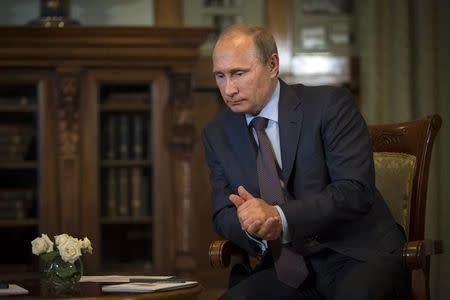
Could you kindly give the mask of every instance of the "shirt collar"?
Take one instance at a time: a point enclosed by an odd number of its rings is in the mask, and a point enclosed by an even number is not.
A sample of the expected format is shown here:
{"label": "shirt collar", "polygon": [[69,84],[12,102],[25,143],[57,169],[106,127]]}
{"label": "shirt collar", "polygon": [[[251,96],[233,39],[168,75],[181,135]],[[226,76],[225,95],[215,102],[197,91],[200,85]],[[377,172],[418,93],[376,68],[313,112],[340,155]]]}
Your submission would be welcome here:
{"label": "shirt collar", "polygon": [[280,83],[281,82],[277,81],[276,87],[271,97],[268,102],[263,108],[257,116],[256,116],[249,114],[245,114],[247,125],[256,117],[258,116],[266,118],[275,122],[278,122],[278,107],[280,91]]}

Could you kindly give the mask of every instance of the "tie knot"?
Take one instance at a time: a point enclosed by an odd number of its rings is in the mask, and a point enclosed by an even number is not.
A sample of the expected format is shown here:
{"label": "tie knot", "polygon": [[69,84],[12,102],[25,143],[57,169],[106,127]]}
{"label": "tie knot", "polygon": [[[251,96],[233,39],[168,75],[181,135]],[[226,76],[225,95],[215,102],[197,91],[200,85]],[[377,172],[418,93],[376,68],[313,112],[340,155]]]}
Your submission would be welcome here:
{"label": "tie knot", "polygon": [[250,123],[250,125],[254,127],[256,131],[262,131],[266,128],[268,123],[268,119],[263,117],[255,117]]}

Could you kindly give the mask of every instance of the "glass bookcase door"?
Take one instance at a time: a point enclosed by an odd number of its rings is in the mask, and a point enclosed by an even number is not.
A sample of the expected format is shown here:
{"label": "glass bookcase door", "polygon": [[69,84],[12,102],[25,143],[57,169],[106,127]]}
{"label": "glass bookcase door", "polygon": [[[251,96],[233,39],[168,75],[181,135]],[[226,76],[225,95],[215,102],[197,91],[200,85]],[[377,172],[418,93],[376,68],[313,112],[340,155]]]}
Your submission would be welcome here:
{"label": "glass bookcase door", "polygon": [[[151,114],[152,100],[151,85],[143,84],[113,83],[115,84],[101,84],[100,89],[100,120],[101,144],[99,148],[101,161],[101,207],[102,265],[107,269],[121,269],[125,268],[147,270],[151,270],[152,262],[152,230],[151,204],[152,179],[151,126]],[[124,241],[128,243],[126,247],[115,247],[115,245]]]}
{"label": "glass bookcase door", "polygon": [[163,133],[169,92],[167,75],[161,71],[127,70],[106,69],[89,71],[86,78],[86,100],[83,105],[83,140],[85,161],[81,162],[90,171],[83,174],[85,186],[82,198],[85,207],[95,207],[95,212],[91,210],[85,213],[89,218],[89,223],[83,232],[92,237],[96,251],[88,265],[88,272],[127,273],[131,272],[150,273],[165,273],[174,254],[168,251],[170,240],[168,232],[173,229],[171,222],[173,210],[170,182],[170,165],[167,138]]}
{"label": "glass bookcase door", "polygon": [[14,70],[1,70],[0,75],[0,231],[3,247],[0,247],[0,272],[4,279],[25,273],[38,271],[37,260],[31,252],[31,240],[44,231],[50,235],[57,233],[56,196],[51,186],[55,183],[54,142],[54,123],[50,113],[54,104],[53,83],[49,74],[41,72],[18,72]]}
{"label": "glass bookcase door", "polygon": [[0,221],[0,232],[3,242],[8,247],[2,247],[2,255],[0,255],[0,265],[2,269],[11,267],[11,270],[18,268],[27,271],[31,269],[32,261],[29,242],[38,234],[38,201],[39,189],[38,185],[37,142],[38,135],[37,124],[37,113],[38,89],[37,84],[29,83],[0,83]]}

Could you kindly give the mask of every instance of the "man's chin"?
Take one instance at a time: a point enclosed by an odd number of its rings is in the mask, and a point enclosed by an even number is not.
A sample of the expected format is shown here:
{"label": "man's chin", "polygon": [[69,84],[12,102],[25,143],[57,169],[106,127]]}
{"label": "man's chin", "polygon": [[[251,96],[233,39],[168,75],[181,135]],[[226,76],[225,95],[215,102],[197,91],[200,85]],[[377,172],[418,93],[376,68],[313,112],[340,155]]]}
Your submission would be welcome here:
{"label": "man's chin", "polygon": [[241,104],[236,104],[234,105],[228,105],[228,106],[233,112],[238,113],[248,113],[250,108],[245,105]]}

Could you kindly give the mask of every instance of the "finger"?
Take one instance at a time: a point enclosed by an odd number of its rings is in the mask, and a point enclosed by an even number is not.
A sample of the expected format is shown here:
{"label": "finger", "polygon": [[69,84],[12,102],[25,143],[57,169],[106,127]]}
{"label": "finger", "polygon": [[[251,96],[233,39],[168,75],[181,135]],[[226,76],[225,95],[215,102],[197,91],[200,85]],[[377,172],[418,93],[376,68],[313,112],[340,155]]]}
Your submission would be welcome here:
{"label": "finger", "polygon": [[258,220],[256,220],[248,225],[245,230],[249,233],[254,236],[259,237],[257,233],[262,224],[263,223]]}
{"label": "finger", "polygon": [[247,230],[249,228],[254,228],[253,231],[258,230],[260,226],[265,222],[263,221],[258,219],[252,218],[246,218],[248,219],[243,218],[243,222],[242,223],[243,227]]}
{"label": "finger", "polygon": [[258,231],[258,235],[260,235],[266,237],[274,223],[274,222],[273,218],[269,217],[261,226]]}
{"label": "finger", "polygon": [[261,227],[259,231],[258,230],[258,235],[267,240],[274,240],[278,238],[278,231],[279,221],[277,217],[271,217],[266,220],[266,221]]}
{"label": "finger", "polygon": [[244,199],[243,200],[240,196],[233,194],[232,194],[229,196],[229,200],[237,207],[238,207],[244,203],[245,202]]}
{"label": "finger", "polygon": [[238,188],[238,192],[239,196],[245,200],[246,201],[251,199],[255,197],[254,196],[246,190],[243,186],[239,186]]}

